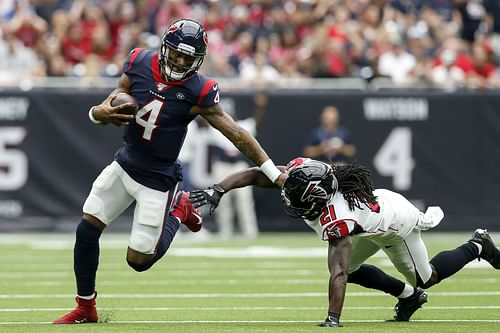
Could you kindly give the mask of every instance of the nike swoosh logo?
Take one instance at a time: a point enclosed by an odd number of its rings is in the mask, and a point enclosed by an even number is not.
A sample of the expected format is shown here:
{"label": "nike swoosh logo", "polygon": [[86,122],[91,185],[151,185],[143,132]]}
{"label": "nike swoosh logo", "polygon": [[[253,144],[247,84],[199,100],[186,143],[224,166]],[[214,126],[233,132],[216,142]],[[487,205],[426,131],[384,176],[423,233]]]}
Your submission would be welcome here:
{"label": "nike swoosh logo", "polygon": [[81,320],[76,320],[74,321],[76,324],[85,323],[87,322],[87,318],[85,318]]}

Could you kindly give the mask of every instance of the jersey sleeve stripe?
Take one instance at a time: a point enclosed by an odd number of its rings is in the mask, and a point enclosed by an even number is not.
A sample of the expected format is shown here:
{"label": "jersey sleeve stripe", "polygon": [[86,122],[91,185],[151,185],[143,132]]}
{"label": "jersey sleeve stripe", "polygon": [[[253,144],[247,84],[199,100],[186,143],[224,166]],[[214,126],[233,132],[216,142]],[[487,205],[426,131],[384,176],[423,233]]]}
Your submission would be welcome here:
{"label": "jersey sleeve stripe", "polygon": [[134,51],[130,57],[129,63],[128,66],[128,70],[130,70],[135,60],[140,53],[141,53],[143,49],[141,48],[135,48]]}
{"label": "jersey sleeve stripe", "polygon": [[216,81],[214,80],[208,80],[204,85],[201,91],[198,102],[200,104],[208,93],[211,88],[216,84]]}

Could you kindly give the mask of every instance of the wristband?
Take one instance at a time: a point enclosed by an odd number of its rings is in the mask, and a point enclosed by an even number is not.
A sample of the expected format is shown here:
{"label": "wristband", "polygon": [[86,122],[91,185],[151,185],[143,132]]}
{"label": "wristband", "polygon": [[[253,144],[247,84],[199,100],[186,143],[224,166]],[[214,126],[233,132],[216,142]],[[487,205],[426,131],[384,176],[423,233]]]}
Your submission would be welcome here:
{"label": "wristband", "polygon": [[278,178],[281,174],[281,171],[275,166],[274,162],[270,159],[269,159],[263,163],[260,167],[261,172],[262,172],[274,183]]}
{"label": "wristband", "polygon": [[211,187],[215,190],[221,194],[221,197],[224,193],[225,195],[225,191],[220,185],[216,184],[215,184]]}
{"label": "wristband", "polygon": [[91,122],[95,124],[101,124],[102,122],[98,120],[95,119],[93,115],[93,111],[95,107],[96,106],[92,106],[89,111],[88,116]]}

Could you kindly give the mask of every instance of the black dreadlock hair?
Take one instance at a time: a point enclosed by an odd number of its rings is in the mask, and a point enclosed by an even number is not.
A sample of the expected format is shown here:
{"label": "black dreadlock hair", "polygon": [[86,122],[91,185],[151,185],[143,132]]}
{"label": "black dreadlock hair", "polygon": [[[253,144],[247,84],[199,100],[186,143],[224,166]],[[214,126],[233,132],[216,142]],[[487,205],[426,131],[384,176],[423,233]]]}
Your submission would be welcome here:
{"label": "black dreadlock hair", "polygon": [[365,205],[370,209],[370,205],[377,204],[377,197],[373,194],[374,188],[370,175],[370,170],[363,166],[353,163],[351,164],[332,164],[333,171],[338,183],[338,190],[342,193],[344,198],[348,203],[350,210],[354,210],[356,207],[362,209],[361,205]]}

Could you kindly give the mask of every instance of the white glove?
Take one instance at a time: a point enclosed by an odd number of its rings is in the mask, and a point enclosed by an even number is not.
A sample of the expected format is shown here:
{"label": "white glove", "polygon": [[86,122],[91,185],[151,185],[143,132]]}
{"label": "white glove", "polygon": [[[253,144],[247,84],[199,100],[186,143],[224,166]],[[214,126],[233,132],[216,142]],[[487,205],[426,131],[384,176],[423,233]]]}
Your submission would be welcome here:
{"label": "white glove", "polygon": [[420,213],[420,216],[415,228],[421,230],[428,230],[428,229],[436,227],[441,221],[444,217],[444,213],[440,207],[438,206],[431,206],[429,207],[428,207],[425,213]]}

